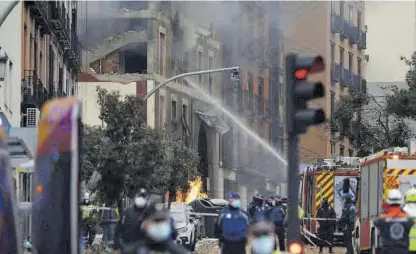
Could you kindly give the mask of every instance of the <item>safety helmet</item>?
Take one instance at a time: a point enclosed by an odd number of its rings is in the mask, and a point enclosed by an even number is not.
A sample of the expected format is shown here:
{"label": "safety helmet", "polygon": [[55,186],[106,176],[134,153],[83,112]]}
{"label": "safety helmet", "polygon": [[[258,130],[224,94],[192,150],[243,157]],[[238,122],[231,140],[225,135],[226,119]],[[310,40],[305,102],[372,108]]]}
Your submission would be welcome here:
{"label": "safety helmet", "polygon": [[387,197],[387,201],[388,205],[402,205],[403,201],[403,196],[401,192],[397,189],[391,189],[388,194]]}
{"label": "safety helmet", "polygon": [[83,196],[83,199],[86,200],[90,199],[90,193],[89,192],[85,192]]}
{"label": "safety helmet", "polygon": [[408,190],[405,195],[405,202],[408,203],[416,203],[416,188],[412,188]]}
{"label": "safety helmet", "polygon": [[260,194],[256,194],[253,198],[253,200],[259,200],[264,201],[264,196]]}

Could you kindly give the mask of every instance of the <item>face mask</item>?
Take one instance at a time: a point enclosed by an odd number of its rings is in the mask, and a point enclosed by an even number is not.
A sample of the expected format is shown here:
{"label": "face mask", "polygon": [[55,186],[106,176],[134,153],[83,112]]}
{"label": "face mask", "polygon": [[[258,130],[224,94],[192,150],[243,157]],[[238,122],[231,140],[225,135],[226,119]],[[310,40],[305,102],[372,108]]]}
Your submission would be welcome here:
{"label": "face mask", "polygon": [[146,205],[147,201],[145,198],[141,197],[136,197],[134,201],[136,206],[140,208],[144,207]]}
{"label": "face mask", "polygon": [[168,239],[171,234],[171,228],[169,222],[162,222],[160,223],[152,223],[148,226],[147,233],[148,235],[152,240],[160,242]]}
{"label": "face mask", "polygon": [[237,199],[237,200],[232,201],[231,206],[235,208],[240,208],[241,204],[240,200]]}
{"label": "face mask", "polygon": [[275,239],[271,236],[262,236],[253,240],[252,245],[253,254],[270,254],[273,252],[275,243]]}

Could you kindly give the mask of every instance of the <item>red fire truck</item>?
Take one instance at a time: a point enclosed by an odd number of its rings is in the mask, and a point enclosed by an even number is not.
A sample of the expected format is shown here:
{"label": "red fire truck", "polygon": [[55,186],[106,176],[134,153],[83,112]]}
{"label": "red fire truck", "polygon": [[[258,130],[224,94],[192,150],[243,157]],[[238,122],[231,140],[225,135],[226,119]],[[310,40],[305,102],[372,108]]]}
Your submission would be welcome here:
{"label": "red fire truck", "polygon": [[356,253],[376,253],[376,249],[380,243],[379,233],[373,224],[374,218],[383,212],[383,206],[389,189],[399,189],[404,193],[416,183],[416,155],[408,152],[408,148],[390,148],[360,159],[361,175],[356,205],[357,207],[357,218],[355,224],[354,237],[353,241]]}

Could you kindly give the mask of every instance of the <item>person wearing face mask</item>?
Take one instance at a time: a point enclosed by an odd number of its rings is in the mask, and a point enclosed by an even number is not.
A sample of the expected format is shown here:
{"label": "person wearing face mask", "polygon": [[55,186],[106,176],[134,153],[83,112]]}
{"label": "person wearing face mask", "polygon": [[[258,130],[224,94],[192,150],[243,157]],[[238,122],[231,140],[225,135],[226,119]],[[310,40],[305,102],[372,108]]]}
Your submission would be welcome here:
{"label": "person wearing face mask", "polygon": [[151,252],[165,253],[176,254],[186,254],[189,252],[182,246],[176,244],[172,238],[173,234],[172,222],[173,222],[172,218],[166,210],[162,209],[155,212],[143,221],[141,229],[144,234],[143,240],[140,243],[135,253],[140,254],[148,254]]}
{"label": "person wearing face mask", "polygon": [[221,249],[221,254],[245,254],[246,252],[245,246],[247,242],[248,226],[249,222],[247,214],[241,209],[241,203],[239,194],[231,191],[228,195],[228,199],[229,205],[220,214],[217,223],[216,231],[219,242]]}
{"label": "person wearing face mask", "polygon": [[[332,249],[333,235],[335,225],[335,221],[336,215],[334,210],[330,205],[328,201],[328,198],[324,198],[318,210],[317,214],[317,218],[323,219],[318,221],[319,225],[318,232],[318,237],[326,241],[329,245],[329,253],[333,253]],[[319,253],[323,253],[323,244],[320,244],[319,249]]]}
{"label": "person wearing face mask", "polygon": [[275,250],[275,230],[273,224],[269,222],[260,221],[252,225],[249,230],[249,235],[252,240],[250,247],[252,254],[277,254],[282,252]]}
{"label": "person wearing face mask", "polygon": [[115,250],[121,250],[121,253],[124,254],[136,253],[137,246],[144,237],[144,233],[141,229],[143,221],[150,215],[155,212],[155,206],[149,200],[149,195],[148,191],[144,188],[140,188],[136,194],[134,198],[134,205],[126,209],[120,219],[116,232]]}

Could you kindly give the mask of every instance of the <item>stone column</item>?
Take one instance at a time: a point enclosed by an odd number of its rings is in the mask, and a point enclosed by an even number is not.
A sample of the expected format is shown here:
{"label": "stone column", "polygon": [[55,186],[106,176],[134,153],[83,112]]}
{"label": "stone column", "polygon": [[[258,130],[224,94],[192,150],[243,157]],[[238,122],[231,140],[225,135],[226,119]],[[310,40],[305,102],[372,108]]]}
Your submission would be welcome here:
{"label": "stone column", "polygon": [[224,182],[223,169],[219,167],[219,134],[213,129],[211,128],[207,130],[208,146],[208,172],[210,179],[210,187],[209,198],[223,198],[224,188]]}
{"label": "stone column", "polygon": [[248,196],[247,194],[248,192],[247,187],[241,184],[239,184],[238,187],[238,191],[241,198],[241,200],[242,204],[241,204],[243,209],[247,209],[249,202]]}

